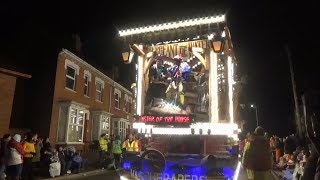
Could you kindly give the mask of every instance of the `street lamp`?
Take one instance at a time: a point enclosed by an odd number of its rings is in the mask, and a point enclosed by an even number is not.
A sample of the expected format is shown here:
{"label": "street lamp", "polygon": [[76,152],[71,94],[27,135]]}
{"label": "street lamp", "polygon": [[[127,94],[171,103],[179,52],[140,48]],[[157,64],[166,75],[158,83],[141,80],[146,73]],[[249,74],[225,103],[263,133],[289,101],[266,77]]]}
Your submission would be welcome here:
{"label": "street lamp", "polygon": [[125,64],[130,64],[132,61],[135,54],[133,50],[130,46],[127,46],[124,51],[123,53],[122,51],[122,58]]}
{"label": "street lamp", "polygon": [[256,119],[256,124],[258,128],[259,125],[258,113],[257,106],[255,104],[251,104],[250,107],[251,108],[255,109]]}
{"label": "street lamp", "polygon": [[224,42],[224,37],[222,37],[219,35],[209,35],[208,38],[210,40],[211,44],[211,46],[214,52],[217,53],[222,53],[222,52],[224,48],[225,40]]}
{"label": "street lamp", "polygon": [[144,49],[142,49],[138,46],[140,45],[134,44],[133,45],[128,47],[126,51],[122,53],[122,56],[124,63],[129,64],[131,63],[135,54],[138,54],[140,56],[145,56],[145,54],[143,50]]}

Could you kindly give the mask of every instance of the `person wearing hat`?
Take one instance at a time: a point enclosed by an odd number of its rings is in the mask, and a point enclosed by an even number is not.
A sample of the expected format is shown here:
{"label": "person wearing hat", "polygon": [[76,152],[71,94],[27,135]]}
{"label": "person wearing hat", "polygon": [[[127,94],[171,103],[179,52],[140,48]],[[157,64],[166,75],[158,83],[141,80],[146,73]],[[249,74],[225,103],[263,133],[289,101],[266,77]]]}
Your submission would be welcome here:
{"label": "person wearing hat", "polygon": [[9,153],[8,161],[7,162],[8,168],[7,170],[9,178],[13,179],[18,180],[21,178],[23,159],[23,157],[25,153],[23,149],[23,147],[21,143],[21,135],[17,134],[16,133],[10,141],[9,140],[8,147],[10,152]]}
{"label": "person wearing hat", "polygon": [[272,155],[269,143],[269,141],[264,135],[264,129],[260,126],[256,128],[254,133],[248,141],[244,149],[243,160],[243,167],[247,169],[248,179],[253,180],[267,180],[271,179],[272,159]]}

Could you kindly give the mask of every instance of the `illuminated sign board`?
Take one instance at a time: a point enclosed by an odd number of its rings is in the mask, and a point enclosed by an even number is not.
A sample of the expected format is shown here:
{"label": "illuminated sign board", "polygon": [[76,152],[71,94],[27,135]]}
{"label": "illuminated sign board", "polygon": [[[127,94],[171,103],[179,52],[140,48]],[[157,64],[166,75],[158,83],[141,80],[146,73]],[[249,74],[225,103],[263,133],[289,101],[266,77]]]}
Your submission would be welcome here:
{"label": "illuminated sign board", "polygon": [[190,116],[188,115],[143,115],[138,118],[138,121],[141,122],[148,124],[163,125],[189,125],[190,123]]}
{"label": "illuminated sign board", "polygon": [[189,41],[177,43],[164,44],[160,45],[150,46],[148,50],[151,52],[155,51],[159,54],[163,55],[164,56],[170,57],[172,58],[177,55],[180,54],[185,57],[190,58],[192,54],[189,50],[189,48],[193,47],[204,48],[202,49],[207,49],[209,48],[209,44],[207,40],[197,40],[193,41]]}
{"label": "illuminated sign board", "polygon": [[208,176],[196,174],[183,174],[165,173],[144,173],[133,170],[131,170],[130,175],[132,177],[138,179],[163,180],[206,180]]}

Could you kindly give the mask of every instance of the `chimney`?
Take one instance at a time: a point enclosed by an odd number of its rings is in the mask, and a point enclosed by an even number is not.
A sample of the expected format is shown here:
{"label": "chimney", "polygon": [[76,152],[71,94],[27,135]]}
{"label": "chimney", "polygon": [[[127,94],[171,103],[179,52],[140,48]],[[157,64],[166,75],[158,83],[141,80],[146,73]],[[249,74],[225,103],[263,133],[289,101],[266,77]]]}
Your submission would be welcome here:
{"label": "chimney", "polygon": [[81,58],[84,58],[84,55],[82,49],[83,51],[83,46],[79,35],[77,34],[73,34],[72,37],[73,44],[72,45],[72,49],[77,56]]}

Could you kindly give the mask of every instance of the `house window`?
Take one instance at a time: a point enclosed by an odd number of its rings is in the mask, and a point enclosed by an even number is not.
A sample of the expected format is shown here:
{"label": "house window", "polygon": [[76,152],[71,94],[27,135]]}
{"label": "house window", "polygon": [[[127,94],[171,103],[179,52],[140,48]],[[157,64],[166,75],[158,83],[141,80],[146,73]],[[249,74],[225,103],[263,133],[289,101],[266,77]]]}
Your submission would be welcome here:
{"label": "house window", "polygon": [[96,100],[102,102],[103,92],[103,87],[102,83],[98,82],[96,82]]}
{"label": "house window", "polygon": [[120,97],[118,93],[115,93],[115,107],[116,109],[120,109]]}
{"label": "house window", "polygon": [[114,120],[113,127],[113,134],[117,134],[119,135],[121,140],[123,141],[126,140],[127,130],[127,128],[126,128],[129,123],[128,122],[128,121],[121,118],[120,119]]}
{"label": "house window", "polygon": [[71,107],[70,110],[68,125],[68,128],[67,133],[68,131],[67,138],[67,142],[70,143],[76,143],[83,142],[83,135],[84,127],[85,115],[84,111],[73,107]]}
{"label": "house window", "polygon": [[121,138],[121,139],[125,139],[126,137],[126,122],[120,121],[119,122],[119,134]]}
{"label": "house window", "polygon": [[83,141],[85,124],[85,120],[89,118],[89,111],[88,111],[86,106],[72,101],[62,101],[60,102],[59,103],[59,117],[58,124],[57,139],[57,143],[82,143]]}
{"label": "house window", "polygon": [[67,66],[66,71],[66,88],[73,90],[75,90],[76,73],[76,71],[73,67],[69,66]]}
{"label": "house window", "polygon": [[108,117],[104,115],[101,116],[100,133],[101,132],[100,134],[103,134],[104,133],[109,135],[109,125],[110,117]]}
{"label": "house window", "polygon": [[125,112],[130,113],[131,113],[132,98],[127,95],[125,95]]}
{"label": "house window", "polygon": [[129,103],[128,107],[128,111],[126,112],[131,113],[132,111],[132,98],[129,98],[129,100],[128,105]]}
{"label": "house window", "polygon": [[84,95],[89,96],[89,77],[86,75],[84,79],[85,80],[84,87]]}

